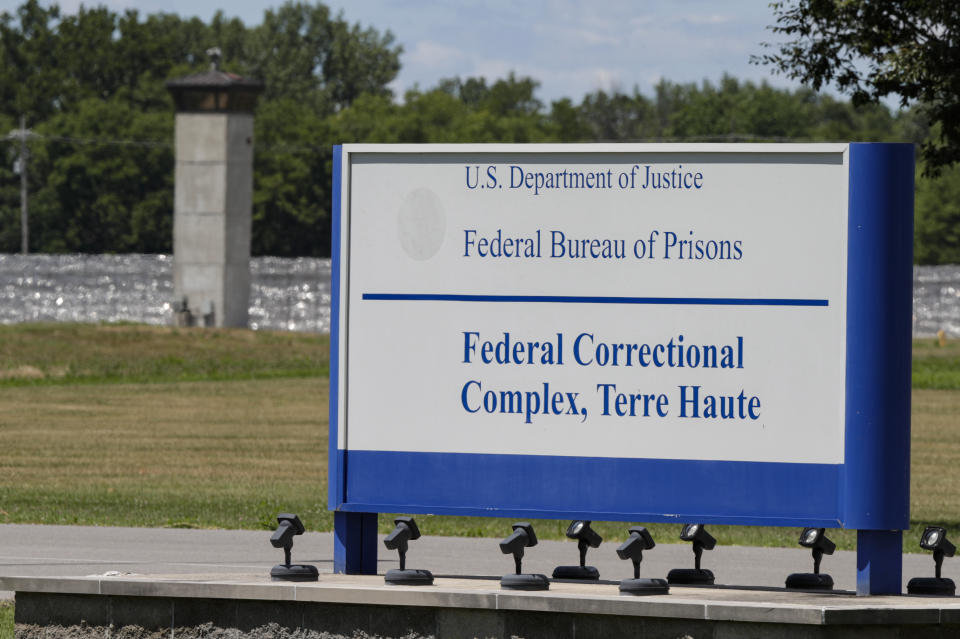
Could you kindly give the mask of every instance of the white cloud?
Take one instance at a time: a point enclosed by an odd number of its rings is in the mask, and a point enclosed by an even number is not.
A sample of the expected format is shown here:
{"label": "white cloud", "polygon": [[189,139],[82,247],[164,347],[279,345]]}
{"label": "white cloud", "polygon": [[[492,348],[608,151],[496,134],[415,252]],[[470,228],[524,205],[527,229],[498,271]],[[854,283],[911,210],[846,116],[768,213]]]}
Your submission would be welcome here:
{"label": "white cloud", "polygon": [[[94,3],[87,0],[64,0],[57,2],[40,2],[44,6],[49,6],[56,3],[60,9],[61,15],[72,15],[78,12],[81,5],[88,9],[99,4],[104,4],[111,10],[116,12],[118,9],[127,7],[127,3],[115,0],[111,2],[109,1]],[[11,10],[15,8],[11,6]]]}
{"label": "white cloud", "polygon": [[580,75],[591,82],[594,91],[598,90],[602,90],[610,92],[623,90],[621,73],[616,70],[604,68],[584,69]]}
{"label": "white cloud", "polygon": [[460,49],[433,41],[421,40],[415,44],[413,50],[403,56],[403,64],[412,64],[434,69],[444,69],[463,62],[465,55]]}
{"label": "white cloud", "polygon": [[693,14],[689,15],[683,16],[678,20],[691,24],[698,25],[712,25],[723,24],[732,22],[732,18],[729,16],[717,15],[706,15]]}
{"label": "white cloud", "polygon": [[550,39],[553,43],[566,47],[581,45],[594,46],[603,45],[617,47],[622,46],[622,37],[618,34],[606,32],[595,25],[591,27],[560,24],[547,24],[541,23],[533,25],[533,31],[538,34]]}
{"label": "white cloud", "polygon": [[512,71],[517,72],[518,75],[528,75],[520,70],[518,63],[500,59],[477,59],[473,61],[472,70],[466,75],[475,76],[481,76],[490,80],[494,80],[506,77]]}
{"label": "white cloud", "polygon": [[633,16],[628,20],[628,24],[629,24],[635,28],[640,28],[647,27],[655,23],[656,18],[652,16]]}

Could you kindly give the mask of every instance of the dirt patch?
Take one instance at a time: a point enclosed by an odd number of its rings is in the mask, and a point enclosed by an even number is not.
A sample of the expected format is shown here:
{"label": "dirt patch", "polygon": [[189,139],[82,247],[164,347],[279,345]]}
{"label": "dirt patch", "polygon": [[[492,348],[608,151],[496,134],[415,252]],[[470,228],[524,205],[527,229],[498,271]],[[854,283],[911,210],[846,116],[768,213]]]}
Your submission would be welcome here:
{"label": "dirt patch", "polygon": [[13,368],[0,370],[0,379],[42,379],[46,377],[43,371],[36,367],[28,365],[23,365]]}

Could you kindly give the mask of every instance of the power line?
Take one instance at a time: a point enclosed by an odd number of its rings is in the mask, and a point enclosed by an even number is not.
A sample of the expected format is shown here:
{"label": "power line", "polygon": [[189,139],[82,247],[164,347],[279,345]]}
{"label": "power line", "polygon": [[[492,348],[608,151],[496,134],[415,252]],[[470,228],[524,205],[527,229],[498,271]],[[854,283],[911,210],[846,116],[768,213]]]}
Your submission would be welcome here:
{"label": "power line", "polygon": [[[49,135],[28,131],[27,137],[43,140],[88,146],[118,146],[156,148],[174,148],[174,143],[169,141],[155,140],[141,140]],[[255,145],[255,151],[263,153],[286,153],[313,152],[329,150],[331,146],[323,145],[308,145],[279,144],[275,145]],[[0,141],[19,139],[19,131],[16,130],[1,140]]]}
{"label": "power line", "polygon": [[155,148],[172,148],[174,143],[165,141],[94,138],[89,138],[35,134],[34,137],[51,141],[64,142],[85,145],[124,146],[133,146]]}
{"label": "power line", "polygon": [[24,140],[28,138],[84,145],[127,146],[156,147],[173,147],[173,143],[165,141],[97,138],[65,136],[47,135],[28,130],[24,132],[18,129],[0,139],[0,141]]}
{"label": "power line", "polygon": [[[662,136],[624,140],[592,140],[596,142],[649,143],[746,142],[761,142],[776,143],[805,141],[802,137],[769,136],[746,133],[728,133],[724,134],[681,136]],[[26,137],[57,142],[91,146],[116,146],[158,148],[174,148],[173,141],[121,139],[51,135],[28,131]],[[272,145],[255,145],[255,152],[264,153],[295,153],[329,151],[332,146],[323,144],[318,145],[288,144],[281,143]],[[0,140],[19,140],[21,136],[18,129]]]}

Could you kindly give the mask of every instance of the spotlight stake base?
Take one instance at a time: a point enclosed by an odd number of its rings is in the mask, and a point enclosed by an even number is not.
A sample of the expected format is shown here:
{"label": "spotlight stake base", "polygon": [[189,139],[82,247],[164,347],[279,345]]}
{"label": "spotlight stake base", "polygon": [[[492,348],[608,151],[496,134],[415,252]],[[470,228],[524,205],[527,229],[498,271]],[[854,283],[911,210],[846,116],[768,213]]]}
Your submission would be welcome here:
{"label": "spotlight stake base", "polygon": [[581,566],[559,566],[554,569],[552,576],[555,579],[577,580],[584,581],[594,581],[599,580],[599,572],[597,568],[593,566]]}
{"label": "spotlight stake base", "polygon": [[631,595],[636,596],[651,595],[668,594],[669,588],[667,581],[663,579],[655,578],[633,578],[620,581],[619,590],[622,595]]}
{"label": "spotlight stake base", "polygon": [[270,573],[272,581],[292,581],[303,582],[318,581],[318,570],[315,566],[309,565],[290,565],[278,564],[271,569]]}
{"label": "spotlight stake base", "polygon": [[834,582],[832,578],[829,574],[813,573],[795,573],[788,576],[786,580],[786,588],[791,589],[816,590],[831,590],[834,586]]}
{"label": "spotlight stake base", "polygon": [[511,590],[523,590],[532,591],[549,589],[549,579],[544,574],[507,574],[502,577],[500,582],[501,588]]}
{"label": "spotlight stake base", "polygon": [[915,595],[926,595],[955,596],[956,589],[954,581],[948,578],[926,577],[917,577],[912,579],[908,582],[907,589],[908,594]]}
{"label": "spotlight stake base", "polygon": [[433,575],[429,570],[419,569],[392,569],[387,571],[384,580],[387,585],[403,585],[420,586],[433,585]]}
{"label": "spotlight stake base", "polygon": [[703,569],[689,569],[680,568],[673,569],[668,573],[667,578],[668,583],[672,585],[676,584],[681,585],[714,585],[715,581],[715,577],[711,570]]}

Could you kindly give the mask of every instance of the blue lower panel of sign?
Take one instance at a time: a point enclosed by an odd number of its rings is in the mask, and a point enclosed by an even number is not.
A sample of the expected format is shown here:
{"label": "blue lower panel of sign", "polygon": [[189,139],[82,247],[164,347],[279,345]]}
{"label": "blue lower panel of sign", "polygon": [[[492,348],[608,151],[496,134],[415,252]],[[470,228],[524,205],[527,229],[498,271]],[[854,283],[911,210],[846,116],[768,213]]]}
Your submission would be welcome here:
{"label": "blue lower panel of sign", "polygon": [[348,468],[345,503],[339,504],[339,510],[359,512],[422,513],[504,517],[571,518],[618,521],[726,523],[730,524],[840,527],[840,493],[842,465],[680,460],[371,451],[339,451]]}

